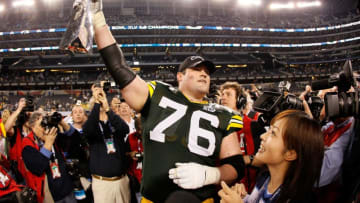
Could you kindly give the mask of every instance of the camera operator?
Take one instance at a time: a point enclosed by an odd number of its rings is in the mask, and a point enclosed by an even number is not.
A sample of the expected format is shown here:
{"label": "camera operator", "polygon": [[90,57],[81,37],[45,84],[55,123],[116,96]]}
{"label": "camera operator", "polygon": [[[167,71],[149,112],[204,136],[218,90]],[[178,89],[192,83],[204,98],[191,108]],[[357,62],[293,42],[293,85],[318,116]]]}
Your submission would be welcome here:
{"label": "camera operator", "polygon": [[114,112],[110,110],[108,102],[104,90],[100,87],[94,85],[92,86],[93,102],[95,103],[89,116],[83,127],[84,132],[90,144],[90,159],[89,163],[92,176],[92,187],[95,203],[106,202],[130,202],[130,193],[129,180],[126,174],[127,170],[126,156],[125,155],[126,148],[124,140],[125,136],[129,131],[127,124],[118,116]]}
{"label": "camera operator", "polygon": [[[353,76],[351,61],[347,60],[344,65],[343,69],[340,73],[334,74],[327,79],[312,82],[312,89],[321,90],[318,94],[324,98],[324,108],[321,113],[329,119],[323,126],[322,129],[325,148],[325,153],[321,171],[321,175],[319,183],[319,199],[323,202],[343,202],[354,197],[352,193],[356,187],[352,184],[359,184],[357,165],[359,167],[358,160],[348,160],[353,153],[354,146],[359,146],[354,141],[356,137],[356,126],[354,116],[359,116],[358,109],[359,105],[358,94],[358,90],[351,87],[358,87]],[[354,163],[354,165],[345,165],[345,163]],[[352,178],[350,174],[355,174]],[[351,184],[354,188],[349,187]]]}
{"label": "camera operator", "polygon": [[72,182],[66,170],[65,161],[62,154],[54,143],[57,136],[57,128],[53,127],[50,129],[45,129],[50,126],[40,112],[34,112],[29,119],[29,125],[32,131],[28,136],[23,139],[22,144],[22,155],[26,168],[27,168],[25,177],[27,185],[37,192],[37,198],[39,203],[46,202],[53,202],[51,201],[66,203],[75,203],[76,201],[73,192],[73,187]]}
{"label": "camera operator", "polygon": [[342,186],[340,177],[341,177],[343,162],[344,164],[344,157],[346,157],[346,152],[348,151],[350,142],[354,133],[354,126],[355,122],[353,117],[341,117],[337,118],[333,118],[322,127],[322,131],[324,136],[325,151],[324,156],[319,184],[320,189],[319,192],[321,202],[336,202],[340,195],[341,190]]}
{"label": "camera operator", "polygon": [[[252,133],[252,129],[251,126],[254,125],[251,118],[250,118],[245,114],[243,114],[243,128],[239,131],[237,131],[237,134],[240,145],[239,147],[244,155],[243,157],[245,162],[247,165],[244,178],[240,182],[244,184],[247,190],[247,191],[251,191],[254,186],[256,182],[257,170],[251,167],[256,152],[260,145],[260,135],[263,133]],[[247,96],[241,86],[236,82],[226,82],[220,86],[220,104],[230,108],[235,111],[243,113],[245,108],[248,104]]]}
{"label": "camera operator", "polygon": [[16,182],[20,183],[24,182],[25,167],[21,156],[21,152],[22,146],[21,147],[22,139],[25,137],[32,131],[29,126],[28,121],[30,115],[34,109],[34,105],[31,98],[29,96],[27,99],[23,98],[19,100],[17,109],[12,113],[5,123],[5,128],[10,145],[9,158],[11,165],[12,170],[15,174]]}

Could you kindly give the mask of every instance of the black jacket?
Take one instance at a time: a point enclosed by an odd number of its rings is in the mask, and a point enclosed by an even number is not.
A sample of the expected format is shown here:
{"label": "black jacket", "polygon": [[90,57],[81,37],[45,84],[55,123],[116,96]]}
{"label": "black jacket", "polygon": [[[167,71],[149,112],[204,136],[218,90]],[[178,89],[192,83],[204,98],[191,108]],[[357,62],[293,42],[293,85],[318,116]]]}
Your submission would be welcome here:
{"label": "black jacket", "polygon": [[[108,121],[109,122],[105,123],[99,120],[100,108],[100,104],[96,103],[93,108],[86,122],[83,127],[84,134],[87,138],[90,145],[90,160],[89,164],[91,173],[94,174],[106,177],[120,176],[126,173],[128,167],[125,154],[126,148],[125,144],[124,139],[127,133],[129,133],[129,128],[127,124],[120,117],[110,110],[107,114],[108,116]],[[107,154],[107,150],[104,139],[109,138],[111,134],[113,135],[114,143],[116,149],[116,153],[111,154]],[[99,123],[103,129],[103,134],[100,128]]]}

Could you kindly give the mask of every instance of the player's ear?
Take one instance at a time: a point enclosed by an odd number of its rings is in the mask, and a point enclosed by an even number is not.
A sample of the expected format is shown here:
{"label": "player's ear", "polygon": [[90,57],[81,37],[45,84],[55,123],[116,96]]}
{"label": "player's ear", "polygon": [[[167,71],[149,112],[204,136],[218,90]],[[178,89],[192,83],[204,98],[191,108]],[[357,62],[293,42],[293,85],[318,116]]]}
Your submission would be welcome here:
{"label": "player's ear", "polygon": [[184,75],[183,72],[177,72],[177,81],[180,82],[182,81]]}

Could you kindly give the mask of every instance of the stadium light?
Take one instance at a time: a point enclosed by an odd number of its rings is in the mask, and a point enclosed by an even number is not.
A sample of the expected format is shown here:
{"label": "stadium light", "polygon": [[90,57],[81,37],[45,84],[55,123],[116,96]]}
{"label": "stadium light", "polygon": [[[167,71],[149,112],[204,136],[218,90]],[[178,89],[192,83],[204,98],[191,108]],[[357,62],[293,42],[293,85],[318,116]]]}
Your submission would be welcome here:
{"label": "stadium light", "polygon": [[0,12],[3,12],[5,10],[5,6],[1,4],[0,5]]}
{"label": "stadium light", "polygon": [[16,0],[18,1],[14,1],[12,4],[13,7],[28,6],[33,6],[35,4],[34,0]]}
{"label": "stadium light", "polygon": [[245,7],[256,6],[260,6],[262,2],[260,1],[262,0],[238,0],[237,3],[239,6]]}
{"label": "stadium light", "polygon": [[295,7],[295,6],[294,2],[288,2],[287,4],[275,3],[271,3],[269,7],[271,11],[272,10],[287,9],[294,9]]}
{"label": "stadium light", "polygon": [[319,1],[313,1],[311,2],[297,2],[296,6],[299,8],[313,7],[317,7],[321,6],[321,2]]}

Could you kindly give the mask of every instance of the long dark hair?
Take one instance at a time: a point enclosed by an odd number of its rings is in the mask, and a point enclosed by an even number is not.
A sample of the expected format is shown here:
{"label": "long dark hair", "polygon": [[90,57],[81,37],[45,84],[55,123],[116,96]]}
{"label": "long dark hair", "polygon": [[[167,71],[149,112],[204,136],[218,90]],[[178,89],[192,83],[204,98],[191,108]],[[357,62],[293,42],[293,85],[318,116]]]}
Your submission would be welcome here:
{"label": "long dark hair", "polygon": [[313,192],[312,191],[314,184],[318,184],[320,177],[322,162],[324,154],[324,144],[322,136],[320,124],[316,121],[307,116],[304,112],[295,110],[287,110],[278,114],[272,119],[271,124],[272,124],[279,120],[285,119],[283,135],[283,139],[286,150],[294,150],[297,154],[297,159],[290,162],[289,167],[285,175],[284,181],[281,187],[281,192],[276,202],[308,202],[312,197]]}

